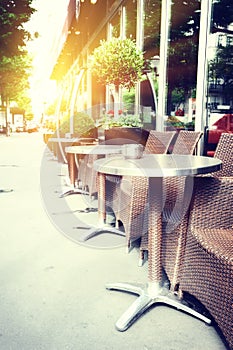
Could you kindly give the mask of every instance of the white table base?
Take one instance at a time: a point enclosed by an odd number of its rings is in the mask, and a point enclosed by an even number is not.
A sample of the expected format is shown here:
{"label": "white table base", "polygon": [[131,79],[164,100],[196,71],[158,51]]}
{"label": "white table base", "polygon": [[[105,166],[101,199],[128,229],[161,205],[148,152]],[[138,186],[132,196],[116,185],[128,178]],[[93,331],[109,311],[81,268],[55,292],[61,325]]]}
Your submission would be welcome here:
{"label": "white table base", "polygon": [[82,242],[86,241],[102,233],[108,233],[117,234],[123,236],[125,236],[125,233],[118,228],[116,227],[111,226],[108,224],[100,224],[99,227],[94,227],[89,229],[88,232],[86,232],[79,236],[79,241]]}
{"label": "white table base", "polygon": [[139,296],[131,305],[122,315],[118,320],[115,325],[118,331],[124,331],[128,329],[146,310],[154,304],[164,304],[173,307],[197,318],[203,321],[208,324],[211,324],[211,320],[196,311],[187,305],[184,300],[177,298],[179,297],[170,291],[166,280],[163,284],[159,282],[151,284],[144,285],[140,284],[118,283],[110,283],[106,285],[106,288],[110,290],[117,290],[131,293],[135,294]]}
{"label": "white table base", "polygon": [[59,198],[63,198],[70,195],[76,194],[80,194],[89,195],[89,192],[75,187],[72,188],[68,190],[67,190],[59,195]]}

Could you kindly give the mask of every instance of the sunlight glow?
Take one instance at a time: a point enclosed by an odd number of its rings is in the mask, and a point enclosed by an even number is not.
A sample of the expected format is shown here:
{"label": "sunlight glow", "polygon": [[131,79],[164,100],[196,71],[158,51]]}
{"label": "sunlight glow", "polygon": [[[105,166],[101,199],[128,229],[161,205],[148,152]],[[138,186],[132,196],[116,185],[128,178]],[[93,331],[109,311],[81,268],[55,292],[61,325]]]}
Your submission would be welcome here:
{"label": "sunlight glow", "polygon": [[33,5],[37,10],[32,16],[26,27],[30,32],[34,38],[34,40],[28,44],[27,48],[33,58],[33,74],[31,78],[31,96],[33,103],[33,111],[36,117],[40,118],[46,104],[49,104],[52,100],[56,91],[56,87],[55,82],[50,81],[49,79],[56,57],[56,44],[59,39],[67,13],[69,0],[64,0],[60,1],[54,0],[34,0]]}

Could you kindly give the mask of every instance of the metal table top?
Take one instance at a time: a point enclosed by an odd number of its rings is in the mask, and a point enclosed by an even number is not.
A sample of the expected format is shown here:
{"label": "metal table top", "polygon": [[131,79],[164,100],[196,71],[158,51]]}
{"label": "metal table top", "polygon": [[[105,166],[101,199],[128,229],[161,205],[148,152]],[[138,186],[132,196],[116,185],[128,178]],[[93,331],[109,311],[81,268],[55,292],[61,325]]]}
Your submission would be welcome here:
{"label": "metal table top", "polygon": [[222,162],[218,159],[209,157],[192,155],[160,154],[149,155],[143,155],[143,157],[139,159],[126,159],[121,156],[112,158],[105,158],[97,160],[94,163],[95,170],[107,174],[118,175],[141,176],[152,177],[183,176],[203,174],[214,172],[220,170]]}
{"label": "metal table top", "polygon": [[66,153],[73,154],[95,154],[99,155],[116,154],[120,154],[122,150],[121,146],[117,145],[82,145],[78,146],[70,146],[65,148]]}

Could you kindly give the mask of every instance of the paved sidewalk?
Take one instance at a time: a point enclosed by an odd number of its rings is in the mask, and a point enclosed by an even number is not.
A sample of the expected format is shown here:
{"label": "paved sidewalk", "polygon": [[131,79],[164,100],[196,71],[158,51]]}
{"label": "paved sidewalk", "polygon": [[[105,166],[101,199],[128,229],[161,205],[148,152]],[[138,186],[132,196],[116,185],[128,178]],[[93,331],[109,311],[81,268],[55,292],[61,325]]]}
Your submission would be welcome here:
{"label": "paved sidewalk", "polygon": [[65,190],[66,166],[60,166],[46,150],[41,133],[23,134],[13,134],[9,137],[0,136],[0,189],[12,189],[12,192],[0,192],[0,218],[1,222],[0,271],[1,286],[0,291],[0,350],[117,350],[121,349],[148,350],[222,350],[226,349],[215,329],[192,317],[166,306],[156,306],[148,311],[125,332],[118,332],[113,325],[136,297],[132,294],[105,290],[105,284],[109,282],[147,282],[147,263],[141,268],[137,267],[138,253],[136,248],[129,254],[125,254],[124,237],[118,236],[112,237],[108,235],[96,237],[88,247],[77,243],[78,227],[84,227],[97,222],[97,213],[78,213],[77,210],[92,205],[96,206],[96,202],[79,195],[59,199],[60,190]]}

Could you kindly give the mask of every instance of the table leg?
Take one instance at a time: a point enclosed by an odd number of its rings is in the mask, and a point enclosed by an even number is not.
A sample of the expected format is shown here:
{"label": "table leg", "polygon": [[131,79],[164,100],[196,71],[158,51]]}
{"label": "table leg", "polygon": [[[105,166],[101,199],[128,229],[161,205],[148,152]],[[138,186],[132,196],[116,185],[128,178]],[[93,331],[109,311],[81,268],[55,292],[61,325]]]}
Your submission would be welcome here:
{"label": "table leg", "polygon": [[162,303],[173,307],[200,319],[210,325],[211,320],[191,308],[181,299],[169,290],[169,285],[167,280],[162,278],[162,259],[161,255],[162,251],[162,241],[161,237],[162,233],[162,223],[161,219],[162,207],[162,190],[163,178],[149,178],[149,189],[148,193],[149,209],[148,256],[148,284],[143,285],[124,283],[115,283],[107,284],[105,288],[109,289],[125,291],[135,294],[139,296],[118,320],[116,324],[117,331],[126,331],[132,323],[141,316],[144,311],[154,304]]}
{"label": "table leg", "polygon": [[97,175],[98,187],[98,226],[92,228],[85,233],[79,237],[79,241],[83,242],[99,234],[106,232],[121,235],[126,235],[121,230],[116,227],[111,226],[107,224],[106,223],[106,184],[105,186],[106,179],[106,175],[103,173],[98,173]]}
{"label": "table leg", "polygon": [[68,190],[62,193],[62,194],[58,197],[63,198],[69,195],[76,194],[90,194],[86,191],[75,187],[75,182],[78,174],[78,170],[77,165],[75,159],[75,154],[71,153],[70,152],[67,156],[68,168],[69,176],[71,185],[71,189]]}

